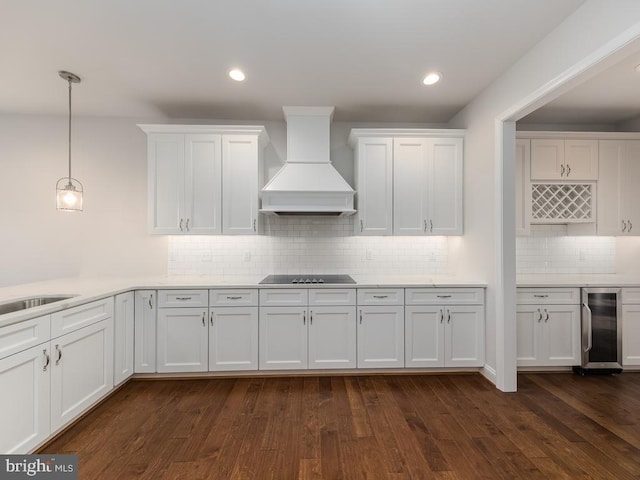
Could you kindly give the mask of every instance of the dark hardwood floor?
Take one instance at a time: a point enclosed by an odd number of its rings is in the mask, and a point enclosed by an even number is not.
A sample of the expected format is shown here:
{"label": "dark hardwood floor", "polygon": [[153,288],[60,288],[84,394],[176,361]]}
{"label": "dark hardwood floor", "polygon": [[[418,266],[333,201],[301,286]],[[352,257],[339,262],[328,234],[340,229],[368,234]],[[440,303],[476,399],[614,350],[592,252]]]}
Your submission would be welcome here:
{"label": "dark hardwood floor", "polygon": [[520,374],[518,393],[503,394],[479,375],[425,375],[217,379],[195,380],[131,381],[40,453],[78,453],[81,480],[145,478],[154,479],[428,479],[640,479],[640,373],[627,373],[617,376],[584,377],[565,374]]}

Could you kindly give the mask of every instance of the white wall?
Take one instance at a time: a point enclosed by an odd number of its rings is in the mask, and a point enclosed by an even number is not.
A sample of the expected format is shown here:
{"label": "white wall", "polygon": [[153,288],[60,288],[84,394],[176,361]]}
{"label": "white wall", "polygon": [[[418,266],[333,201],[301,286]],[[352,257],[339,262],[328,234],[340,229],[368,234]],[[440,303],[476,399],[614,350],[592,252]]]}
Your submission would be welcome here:
{"label": "white wall", "polygon": [[58,212],[55,207],[55,185],[58,178],[66,176],[68,171],[67,117],[0,116],[0,176],[4,190],[0,210],[1,249],[0,286],[71,276],[114,275],[129,275],[166,272],[167,238],[149,236],[146,232],[146,141],[144,133],[137,128],[133,119],[73,118],[72,174],[84,184],[84,213]]}
{"label": "white wall", "polygon": [[[458,264],[479,275],[485,273],[489,281],[487,309],[487,364],[497,372],[497,381],[500,388],[515,389],[515,359],[512,354],[505,357],[505,351],[513,348],[515,337],[515,299],[509,296],[515,285],[501,285],[503,271],[515,273],[515,233],[502,231],[501,207],[514,204],[513,192],[509,193],[502,203],[501,167],[496,168],[496,154],[498,165],[502,162],[501,147],[496,140],[497,118],[516,105],[522,105],[524,116],[540,104],[534,105],[547,91],[558,86],[558,95],[566,86],[562,85],[565,73],[599,51],[611,49],[605,45],[611,41],[620,45],[615,39],[623,32],[640,24],[640,2],[628,0],[589,0],[514,65],[452,120],[451,127],[467,129],[465,160],[465,241],[459,249]],[[497,245],[514,251],[513,255],[506,255],[504,270],[500,262],[502,256],[494,250],[495,242],[506,238],[510,245]],[[515,153],[508,151],[506,161],[513,162]],[[501,301],[506,291],[508,301]],[[494,207],[497,198],[501,208]],[[508,177],[507,182],[515,182]],[[508,370],[508,378],[503,377]]]}

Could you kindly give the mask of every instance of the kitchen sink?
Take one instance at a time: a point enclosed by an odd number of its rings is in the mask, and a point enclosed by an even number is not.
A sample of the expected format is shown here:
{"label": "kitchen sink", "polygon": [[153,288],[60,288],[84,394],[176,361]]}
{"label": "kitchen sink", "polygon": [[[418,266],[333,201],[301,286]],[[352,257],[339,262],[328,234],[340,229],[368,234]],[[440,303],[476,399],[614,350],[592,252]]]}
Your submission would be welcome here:
{"label": "kitchen sink", "polygon": [[40,306],[69,299],[76,295],[52,295],[50,296],[36,296],[23,299],[2,304],[0,304],[0,315],[11,313],[18,311]]}

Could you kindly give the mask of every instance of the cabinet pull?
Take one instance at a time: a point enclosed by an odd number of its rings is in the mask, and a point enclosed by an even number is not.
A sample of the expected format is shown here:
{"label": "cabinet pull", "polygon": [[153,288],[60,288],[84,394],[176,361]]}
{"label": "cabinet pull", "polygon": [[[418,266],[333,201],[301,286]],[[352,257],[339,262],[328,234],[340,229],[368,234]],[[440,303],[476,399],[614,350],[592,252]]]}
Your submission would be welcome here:
{"label": "cabinet pull", "polygon": [[427,223],[426,219],[424,220],[423,221],[423,231],[426,232],[427,230]]}
{"label": "cabinet pull", "polygon": [[227,296],[226,298],[229,300],[238,300],[242,298],[241,296]]}
{"label": "cabinet pull", "polygon": [[360,220],[360,232],[363,232],[363,220]]}
{"label": "cabinet pull", "polygon": [[303,325],[306,325],[306,311],[303,311]]}
{"label": "cabinet pull", "polygon": [[624,220],[622,220],[622,232],[626,232],[627,224],[626,226],[626,221]]}
{"label": "cabinet pull", "polygon": [[213,326],[213,320],[214,316],[212,311],[210,314],[210,325]]}
{"label": "cabinet pull", "polygon": [[60,362],[62,358],[62,350],[60,349],[58,344],[55,345],[56,351],[58,352],[58,356],[55,365],[59,365]]}
{"label": "cabinet pull", "polygon": [[451,319],[451,316],[450,311],[451,310],[447,309],[447,323],[450,323]]}
{"label": "cabinet pull", "polygon": [[312,325],[313,319],[313,313],[311,309],[310,314],[310,325]]}
{"label": "cabinet pull", "polygon": [[544,309],[545,317],[544,321],[546,322],[544,323],[547,323],[549,319],[549,314],[547,310],[548,309]]}
{"label": "cabinet pull", "polygon": [[256,232],[256,219],[253,219],[253,231]]}
{"label": "cabinet pull", "polygon": [[629,232],[631,232],[632,228],[632,223],[629,219],[628,224],[629,226],[628,231]]}
{"label": "cabinet pull", "polygon": [[45,364],[43,367],[43,371],[47,371],[47,369],[50,364],[50,357],[47,352],[47,349],[43,349],[43,354],[45,358]]}
{"label": "cabinet pull", "polygon": [[562,163],[561,168],[561,177],[563,177],[565,173],[565,167]]}
{"label": "cabinet pull", "polygon": [[534,297],[537,298],[548,298],[549,295],[547,294],[534,294]]}
{"label": "cabinet pull", "polygon": [[540,309],[538,307],[537,311],[539,315],[537,321],[539,323],[540,323],[543,317],[542,318],[542,313]]}
{"label": "cabinet pull", "polygon": [[373,298],[379,299],[383,299],[388,298],[388,295],[373,295]]}
{"label": "cabinet pull", "polygon": [[567,163],[567,177],[569,177],[571,170],[569,163],[568,165]]}
{"label": "cabinet pull", "polygon": [[205,325],[206,327],[206,323],[205,319],[206,313],[203,312],[202,319],[203,328]]}
{"label": "cabinet pull", "polygon": [[359,323],[362,324],[363,318],[363,314],[361,309],[359,312]]}
{"label": "cabinet pull", "polygon": [[452,295],[437,295],[437,298],[451,298]]}
{"label": "cabinet pull", "polygon": [[430,228],[430,232],[433,232],[433,224],[432,220],[429,220]]}
{"label": "cabinet pull", "polygon": [[442,324],[444,321],[444,314],[442,309],[440,309],[440,323]]}
{"label": "cabinet pull", "polygon": [[183,220],[181,217],[179,225],[180,231],[183,231]]}
{"label": "cabinet pull", "polygon": [[153,309],[153,302],[152,304],[153,298],[153,294],[150,294],[148,301],[149,307],[151,309]]}
{"label": "cabinet pull", "polygon": [[193,298],[190,296],[188,297],[176,297],[176,300],[181,301],[185,301],[190,300]]}
{"label": "cabinet pull", "polygon": [[189,218],[186,219],[185,228],[188,233],[189,229]]}

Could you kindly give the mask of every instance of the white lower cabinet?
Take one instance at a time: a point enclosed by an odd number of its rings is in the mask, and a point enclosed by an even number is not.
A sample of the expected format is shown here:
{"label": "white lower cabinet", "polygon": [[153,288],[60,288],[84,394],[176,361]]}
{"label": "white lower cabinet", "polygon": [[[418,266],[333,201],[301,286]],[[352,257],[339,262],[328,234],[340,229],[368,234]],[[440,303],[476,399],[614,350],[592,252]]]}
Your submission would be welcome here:
{"label": "white lower cabinet", "polygon": [[[442,290],[435,288],[431,289],[406,289],[407,305],[405,309],[405,367],[478,367],[484,365],[484,298],[482,289],[462,289]],[[427,305],[414,305],[421,302]]]}
{"label": "white lower cabinet", "polygon": [[404,367],[404,307],[393,305],[368,305],[358,307],[357,344],[357,368],[399,368]]}
{"label": "white lower cabinet", "polygon": [[208,370],[208,307],[179,307],[177,308],[159,308],[157,319],[157,371],[162,373],[167,372],[202,372]]}
{"label": "white lower cabinet", "polygon": [[155,290],[137,290],[135,294],[134,347],[134,373],[155,373],[157,368],[156,365],[156,340],[157,320],[156,316],[157,310],[157,295]]}
{"label": "white lower cabinet", "polygon": [[264,370],[274,370],[307,369],[308,363],[307,322],[308,310],[306,306],[298,306],[290,307],[284,306],[282,307],[260,307],[259,316],[260,339],[259,344],[259,369]]}
{"label": "white lower cabinet", "polygon": [[315,369],[355,368],[357,364],[356,351],[356,306],[310,306],[308,334],[308,368]]}
{"label": "white lower cabinet", "polygon": [[20,454],[30,452],[50,435],[50,368],[51,354],[48,342],[0,359],[0,418],[0,454]]}
{"label": "white lower cabinet", "polygon": [[122,383],[132,375],[134,370],[134,314],[135,310],[134,305],[135,292],[127,292],[115,296],[114,313],[114,385],[118,385]]}
{"label": "white lower cabinet", "polygon": [[624,288],[622,291],[622,336],[623,340],[622,351],[622,361],[623,367],[628,366],[640,366],[640,288]]}
{"label": "white lower cabinet", "polygon": [[51,429],[53,433],[70,422],[106,394],[113,388],[113,317],[106,319],[62,336],[51,340]]}
{"label": "white lower cabinet", "polygon": [[580,305],[535,305],[519,304],[516,311],[517,345],[517,366],[571,366],[580,364]]}
{"label": "white lower cabinet", "polygon": [[209,330],[209,371],[258,370],[258,307],[216,307],[210,309]]}

